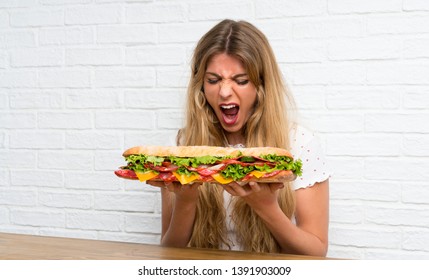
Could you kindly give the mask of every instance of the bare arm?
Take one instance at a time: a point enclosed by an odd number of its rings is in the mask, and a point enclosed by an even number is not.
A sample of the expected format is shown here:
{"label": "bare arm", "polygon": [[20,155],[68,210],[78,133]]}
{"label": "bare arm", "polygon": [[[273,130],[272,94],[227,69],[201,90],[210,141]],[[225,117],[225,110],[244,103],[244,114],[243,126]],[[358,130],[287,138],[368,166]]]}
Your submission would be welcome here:
{"label": "bare arm", "polygon": [[296,191],[296,225],[283,213],[277,201],[278,184],[270,184],[270,186],[259,184],[248,184],[251,186],[247,190],[236,186],[228,191],[234,195],[242,196],[261,218],[264,222],[279,244],[284,253],[300,254],[320,256],[326,256],[328,244],[329,204],[329,180],[320,183],[316,183],[313,187],[302,189]]}
{"label": "bare arm", "polygon": [[191,185],[182,185],[178,183],[165,184],[161,182],[149,182],[149,184],[156,186],[162,186],[161,192],[162,200],[162,222],[161,245],[175,247],[186,247],[190,239],[192,233],[196,210],[196,206],[198,198],[198,189],[199,185],[195,184]]}

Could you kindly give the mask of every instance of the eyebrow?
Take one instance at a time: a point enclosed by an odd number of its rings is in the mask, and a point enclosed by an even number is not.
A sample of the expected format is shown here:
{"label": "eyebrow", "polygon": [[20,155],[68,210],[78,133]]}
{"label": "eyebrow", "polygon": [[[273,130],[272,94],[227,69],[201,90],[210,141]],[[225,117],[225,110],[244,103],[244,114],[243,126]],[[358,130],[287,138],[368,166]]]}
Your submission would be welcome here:
{"label": "eyebrow", "polygon": [[[233,79],[239,78],[244,76],[248,76],[248,74],[246,73],[241,73],[239,74],[233,75],[232,78]],[[206,72],[206,74],[209,74],[215,76],[217,78],[222,78],[221,76],[215,73],[211,72]]]}

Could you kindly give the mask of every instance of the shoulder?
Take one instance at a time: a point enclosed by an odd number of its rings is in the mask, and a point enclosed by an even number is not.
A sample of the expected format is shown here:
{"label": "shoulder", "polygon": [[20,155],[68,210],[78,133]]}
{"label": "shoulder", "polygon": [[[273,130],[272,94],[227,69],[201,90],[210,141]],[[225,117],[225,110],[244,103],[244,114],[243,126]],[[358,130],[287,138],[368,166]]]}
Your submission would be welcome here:
{"label": "shoulder", "polygon": [[310,129],[301,125],[297,124],[291,128],[289,136],[291,148],[290,149],[293,158],[302,160],[303,168],[302,176],[299,177],[292,183],[295,190],[313,186],[315,183],[322,182],[329,178],[331,174],[325,156],[323,148],[317,135]]}

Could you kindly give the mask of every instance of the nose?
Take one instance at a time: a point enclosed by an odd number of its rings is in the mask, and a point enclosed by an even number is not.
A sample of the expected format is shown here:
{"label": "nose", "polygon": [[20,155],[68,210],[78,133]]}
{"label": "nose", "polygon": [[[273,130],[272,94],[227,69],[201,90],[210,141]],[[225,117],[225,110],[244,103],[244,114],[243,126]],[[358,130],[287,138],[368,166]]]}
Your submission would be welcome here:
{"label": "nose", "polygon": [[222,80],[219,85],[220,85],[219,93],[222,98],[227,98],[232,95],[233,91],[232,84],[231,80],[227,79],[223,80]]}

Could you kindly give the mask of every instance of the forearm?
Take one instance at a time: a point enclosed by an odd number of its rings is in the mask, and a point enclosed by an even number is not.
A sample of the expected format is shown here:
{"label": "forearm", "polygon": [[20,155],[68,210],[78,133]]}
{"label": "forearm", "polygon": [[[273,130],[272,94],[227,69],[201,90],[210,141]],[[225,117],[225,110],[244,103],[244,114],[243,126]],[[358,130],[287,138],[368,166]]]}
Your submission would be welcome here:
{"label": "forearm", "polygon": [[196,205],[197,201],[183,201],[179,199],[175,199],[171,206],[172,210],[170,215],[165,216],[169,218],[167,221],[163,221],[163,223],[167,222],[169,224],[165,226],[165,231],[162,237],[161,241],[161,245],[165,246],[180,247],[186,247],[190,239],[192,233],[195,217],[196,209]]}
{"label": "forearm", "polygon": [[279,244],[283,253],[296,254],[319,256],[326,256],[327,250],[327,240],[322,240],[317,236],[297,226],[281,211],[280,207],[276,206],[271,209],[259,210],[261,211],[256,210],[256,212],[261,218],[276,240]]}

